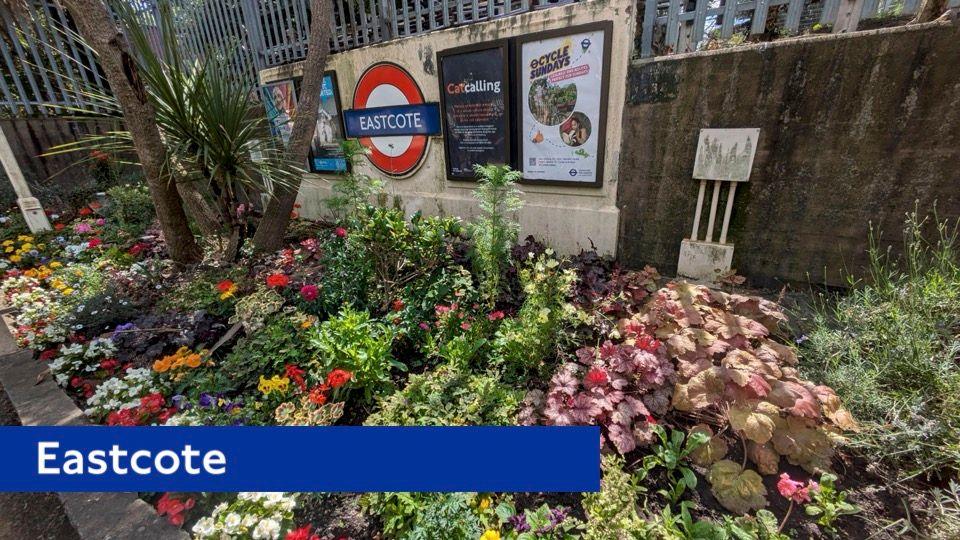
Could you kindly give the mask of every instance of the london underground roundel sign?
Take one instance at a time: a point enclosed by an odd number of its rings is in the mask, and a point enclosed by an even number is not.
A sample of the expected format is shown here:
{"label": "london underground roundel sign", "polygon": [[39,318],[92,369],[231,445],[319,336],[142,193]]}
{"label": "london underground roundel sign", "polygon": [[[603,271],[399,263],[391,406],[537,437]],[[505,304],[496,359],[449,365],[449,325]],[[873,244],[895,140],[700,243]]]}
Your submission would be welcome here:
{"label": "london underground roundel sign", "polygon": [[396,176],[404,176],[414,171],[420,164],[427,151],[430,135],[440,134],[439,106],[435,103],[425,103],[422,92],[411,75],[397,64],[383,62],[376,64],[367,69],[359,79],[353,98],[353,109],[344,113],[347,136],[358,138],[360,143],[370,151],[368,157],[372,164],[385,173]]}

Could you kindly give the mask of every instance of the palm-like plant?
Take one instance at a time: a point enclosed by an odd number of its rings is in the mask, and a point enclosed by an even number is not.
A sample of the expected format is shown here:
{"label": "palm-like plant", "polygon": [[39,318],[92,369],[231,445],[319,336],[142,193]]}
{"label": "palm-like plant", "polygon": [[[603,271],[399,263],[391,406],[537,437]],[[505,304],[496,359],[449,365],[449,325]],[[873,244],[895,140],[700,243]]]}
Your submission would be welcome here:
{"label": "palm-like plant", "polygon": [[519,231],[519,224],[511,215],[522,207],[522,202],[516,182],[522,178],[522,173],[504,165],[478,165],[474,166],[478,181],[474,194],[479,203],[481,214],[474,222],[471,229],[473,242],[473,256],[475,271],[480,275],[482,288],[489,301],[493,303],[497,300],[500,290],[500,281],[503,273],[510,264],[510,251],[517,238]]}
{"label": "palm-like plant", "polygon": [[[222,259],[233,259],[237,254],[242,240],[246,236],[251,196],[258,193],[271,193],[275,185],[292,183],[302,171],[296,165],[285,160],[281,143],[272,135],[263,109],[254,97],[252,85],[241,80],[224,69],[224,57],[189,61],[182,55],[177,39],[177,32],[169,3],[160,3],[158,20],[161,40],[157,51],[152,45],[145,30],[146,20],[128,4],[117,2],[112,6],[136,56],[137,67],[155,109],[168,156],[164,172],[168,181],[192,182],[215,209],[221,229],[229,238],[225,245],[220,241]],[[87,137],[52,149],[51,153],[97,150],[133,155],[129,132],[116,131]],[[98,103],[108,116],[120,116],[120,108],[112,96],[88,92],[90,100]]]}

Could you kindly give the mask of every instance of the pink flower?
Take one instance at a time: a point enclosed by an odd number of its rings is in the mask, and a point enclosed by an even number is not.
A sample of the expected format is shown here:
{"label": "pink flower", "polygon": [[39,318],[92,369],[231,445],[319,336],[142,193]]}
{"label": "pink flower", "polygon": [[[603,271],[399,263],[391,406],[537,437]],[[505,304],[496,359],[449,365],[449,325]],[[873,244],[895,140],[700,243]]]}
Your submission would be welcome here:
{"label": "pink flower", "polygon": [[814,483],[808,483],[805,487],[802,482],[798,482],[791,479],[788,473],[782,473],[777,484],[778,491],[784,497],[796,503],[810,502],[810,498],[809,491],[816,485],[816,489],[819,489],[819,486]]}
{"label": "pink flower", "polygon": [[105,219],[103,218],[99,218],[95,221],[98,226],[102,226],[105,225]]}
{"label": "pink flower", "polygon": [[79,222],[74,227],[74,232],[78,234],[84,234],[91,233],[93,230],[89,224],[84,222]]}
{"label": "pink flower", "polygon": [[337,237],[344,238],[347,236],[347,231],[345,228],[341,227],[337,227],[334,232]]}
{"label": "pink flower", "polygon": [[428,331],[430,327],[429,326],[426,322],[420,322],[418,326],[420,328],[425,331]]}
{"label": "pink flower", "polygon": [[584,379],[584,387],[591,388],[606,384],[609,380],[607,374],[604,370],[594,367],[589,370]]}
{"label": "pink flower", "polygon": [[460,326],[462,330],[466,331],[470,329],[471,328],[471,324],[468,322],[462,322]]}
{"label": "pink flower", "polygon": [[314,300],[318,297],[318,287],[312,284],[308,284],[301,287],[300,292],[302,298],[307,301],[310,302]]}
{"label": "pink flower", "polygon": [[489,321],[496,321],[504,318],[504,312],[500,310],[490,312],[487,317]]}

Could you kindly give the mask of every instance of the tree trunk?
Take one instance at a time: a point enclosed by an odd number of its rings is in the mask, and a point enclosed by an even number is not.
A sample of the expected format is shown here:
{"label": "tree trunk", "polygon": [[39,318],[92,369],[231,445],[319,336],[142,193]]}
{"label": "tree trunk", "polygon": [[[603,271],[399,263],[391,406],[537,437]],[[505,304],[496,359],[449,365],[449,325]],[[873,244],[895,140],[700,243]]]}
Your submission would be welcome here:
{"label": "tree trunk", "polygon": [[97,54],[112,91],[120,104],[126,126],[130,133],[142,167],[171,258],[179,264],[190,264],[199,262],[203,255],[189,227],[180,196],[174,183],[161,176],[166,153],[157,123],[154,108],[148,100],[147,92],[139,76],[135,61],[129,51],[127,42],[112,18],[102,0],[63,0],[77,26],[80,34]]}
{"label": "tree trunk", "polygon": [[[309,150],[317,119],[323,75],[329,50],[330,30],[329,21],[332,15],[332,2],[328,0],[311,0],[311,8],[312,18],[309,37],[309,48],[303,66],[303,74],[294,122],[286,153],[290,161],[300,166],[307,162]],[[284,236],[302,179],[298,176],[293,185],[278,186],[266,209],[263,217],[255,233],[253,241],[256,251],[267,252],[275,251],[281,247]]]}
{"label": "tree trunk", "polygon": [[216,211],[212,208],[193,182],[177,182],[178,191],[182,199],[185,212],[190,219],[198,228],[203,236],[215,236],[223,233],[224,229],[217,217]]}

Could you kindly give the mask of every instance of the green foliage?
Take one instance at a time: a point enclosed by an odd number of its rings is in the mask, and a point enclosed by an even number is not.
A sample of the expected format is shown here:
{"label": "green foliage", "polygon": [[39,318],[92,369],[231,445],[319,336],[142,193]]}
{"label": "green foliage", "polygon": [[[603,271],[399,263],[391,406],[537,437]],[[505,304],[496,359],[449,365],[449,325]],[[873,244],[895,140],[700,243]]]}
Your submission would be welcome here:
{"label": "green foliage", "polygon": [[226,317],[232,314],[238,297],[233,294],[225,296],[223,292],[218,289],[218,283],[228,279],[236,283],[242,280],[244,273],[243,268],[206,268],[175,284],[166,294],[162,296],[158,304],[163,310],[175,310],[187,312],[203,310],[215,316]]}
{"label": "green foliage", "polygon": [[[872,266],[869,282],[835,301],[827,300],[821,304],[803,348],[803,369],[808,376],[833,387],[865,428],[851,440],[870,458],[903,469],[902,474],[934,473],[943,468],[956,469],[960,464],[960,351],[960,254],[957,247],[957,226],[935,220],[919,219],[915,212],[908,217],[904,231],[905,256],[899,262],[879,249],[872,234],[869,254]],[[924,233],[929,227],[934,229],[933,235]]]}
{"label": "green foliage", "polygon": [[932,506],[928,511],[932,522],[926,527],[930,540],[954,540],[960,537],[960,485],[952,479],[946,489],[937,489],[933,490]]}
{"label": "green foliage", "polygon": [[483,531],[482,523],[473,504],[474,495],[466,493],[375,493],[365,494],[361,499],[361,505],[366,513],[377,516],[381,519],[384,537],[388,539],[415,540],[433,540],[441,538],[462,539],[474,539],[479,537]]}
{"label": "green foliage", "polygon": [[847,493],[837,489],[835,484],[837,477],[831,474],[823,474],[819,483],[819,489],[810,490],[812,501],[804,506],[805,514],[816,517],[819,525],[835,533],[834,523],[840,516],[856,514],[860,511],[858,507],[846,501]]}
{"label": "green foliage", "polygon": [[648,473],[658,467],[666,469],[667,477],[670,483],[670,489],[659,490],[673,505],[679,501],[686,489],[695,490],[697,483],[697,478],[693,470],[683,463],[689,455],[709,441],[709,436],[702,432],[691,432],[688,437],[683,431],[673,430],[668,434],[662,425],[654,425],[652,429],[657,436],[659,441],[651,447],[652,453],[643,458],[643,467]]}
{"label": "green foliage", "polygon": [[577,275],[572,271],[562,269],[559,262],[552,257],[552,251],[548,249],[547,253],[528,263],[519,270],[519,279],[526,297],[516,317],[504,321],[494,338],[494,357],[496,362],[502,364],[507,380],[516,381],[528,376],[535,378],[543,376],[554,368],[557,343],[570,309],[567,299]]}
{"label": "green foliage", "polygon": [[135,239],[143,235],[155,219],[155,212],[152,200],[146,185],[141,185],[128,184],[111,187],[107,192],[109,199],[109,204],[102,210],[111,226],[119,229],[129,239]]}
{"label": "green foliage", "polygon": [[447,365],[425,374],[411,375],[404,389],[381,400],[380,410],[366,419],[365,425],[515,425],[515,416],[523,393],[503,384],[496,374],[473,374],[455,366]]}
{"label": "green foliage", "polygon": [[[581,538],[579,532],[582,528],[582,523],[575,518],[568,516],[568,510],[562,507],[552,508],[546,503],[535,509],[528,509],[519,514],[512,500],[506,500],[497,505],[495,513],[500,523],[501,530],[506,529],[502,537],[506,540],[572,540]],[[523,530],[517,530],[520,523]]]}
{"label": "green foliage", "polygon": [[241,339],[227,356],[216,365],[215,379],[210,386],[202,389],[208,391],[221,391],[226,388],[241,391],[251,391],[255,389],[261,375],[270,376],[283,373],[286,364],[292,364],[303,367],[314,357],[318,350],[307,337],[307,330],[301,329],[297,321],[285,314],[281,314],[269,318],[261,329]]}
{"label": "green foliage", "polygon": [[333,186],[333,196],[326,199],[325,203],[335,216],[348,222],[354,222],[361,217],[364,209],[369,205],[372,198],[382,192],[383,184],[382,180],[373,178],[368,175],[358,172],[357,164],[359,156],[366,151],[357,141],[351,140],[341,142],[341,149],[348,164],[348,172],[341,177]]}
{"label": "green foliage", "polygon": [[348,370],[353,376],[346,387],[347,391],[358,390],[362,391],[364,400],[371,401],[373,397],[387,393],[394,389],[391,374],[392,367],[406,372],[406,366],[393,358],[391,351],[394,334],[392,329],[386,325],[371,318],[368,312],[354,310],[346,306],[339,314],[322,323],[308,341],[309,347],[316,352],[316,357],[309,364],[313,373],[326,374],[335,369]]}
{"label": "green foliage", "polygon": [[633,475],[625,471],[623,458],[616,455],[603,455],[601,459],[603,475],[600,492],[584,494],[582,504],[588,519],[585,526],[584,535],[585,540],[641,540],[649,537],[653,526],[641,518],[637,509],[637,500],[647,491],[640,484],[643,478],[642,468],[639,475]]}
{"label": "green foliage", "polygon": [[515,183],[523,177],[521,171],[514,171],[507,165],[477,165],[475,167],[478,183],[474,193],[483,214],[474,220],[470,228],[473,244],[473,263],[484,293],[493,305],[500,293],[500,281],[510,262],[510,250],[516,242],[519,231],[519,223],[511,215],[522,207],[519,190]]}
{"label": "green foliage", "polygon": [[0,225],[0,242],[8,240],[16,240],[18,236],[31,234],[20,211],[14,208],[2,216],[6,218]]}

